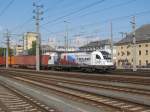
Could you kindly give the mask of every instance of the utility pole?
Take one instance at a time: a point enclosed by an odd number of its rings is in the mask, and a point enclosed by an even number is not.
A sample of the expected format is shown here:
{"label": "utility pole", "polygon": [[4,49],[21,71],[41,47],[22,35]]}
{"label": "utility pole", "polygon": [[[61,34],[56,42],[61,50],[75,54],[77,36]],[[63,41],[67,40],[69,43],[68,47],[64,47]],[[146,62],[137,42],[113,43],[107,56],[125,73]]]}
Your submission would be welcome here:
{"label": "utility pole", "polygon": [[7,44],[6,51],[6,69],[10,68],[9,67],[8,61],[9,57],[8,59],[9,53],[9,46],[10,42],[9,44],[10,40],[10,35],[8,30],[7,28],[6,35],[6,46]]}
{"label": "utility pole", "polygon": [[36,40],[36,71],[39,71],[40,69],[40,53],[41,39],[40,30],[39,32],[40,26],[40,22],[42,19],[40,16],[44,13],[40,10],[44,7],[41,5],[39,5],[35,3],[33,3],[33,5],[35,8],[35,10],[33,11],[35,14],[34,19],[36,20],[35,24],[36,28],[36,35],[37,33]]}
{"label": "utility pole", "polygon": [[121,38],[122,40],[124,36],[124,32],[119,32],[120,35],[121,33]]}
{"label": "utility pole", "polygon": [[133,38],[133,70],[134,72],[137,71],[136,64],[136,39],[135,35],[136,25],[135,20],[135,16],[133,16],[132,19],[132,21],[130,22],[132,26],[132,28],[133,32],[132,30],[133,34],[132,32]]}
{"label": "utility pole", "polygon": [[121,33],[121,39],[125,38],[124,37],[124,34],[126,33],[123,32],[119,32],[120,35]]}
{"label": "utility pole", "polygon": [[68,43],[68,23],[70,22],[67,21],[63,21],[66,23],[65,26],[65,46],[64,44],[65,48],[65,51],[67,51],[69,46]]}
{"label": "utility pole", "polygon": [[110,34],[111,40],[110,38],[111,42],[111,59],[113,63],[113,31],[112,24],[112,20],[110,23]]}
{"label": "utility pole", "polygon": [[25,34],[23,34],[22,39],[23,43],[22,41],[22,48],[23,46],[22,51],[24,55],[25,53],[25,47],[24,49],[25,45],[24,47],[25,43]]}

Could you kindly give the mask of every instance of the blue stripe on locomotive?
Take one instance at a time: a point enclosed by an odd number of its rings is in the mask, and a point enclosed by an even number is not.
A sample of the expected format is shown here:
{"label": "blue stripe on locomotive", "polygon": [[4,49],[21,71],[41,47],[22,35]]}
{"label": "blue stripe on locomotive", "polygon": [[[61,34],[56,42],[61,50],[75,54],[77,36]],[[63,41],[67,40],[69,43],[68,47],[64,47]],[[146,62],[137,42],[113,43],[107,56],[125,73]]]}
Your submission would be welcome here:
{"label": "blue stripe on locomotive", "polygon": [[77,59],[75,55],[73,54],[67,54],[67,61],[72,62],[70,63],[76,62]]}

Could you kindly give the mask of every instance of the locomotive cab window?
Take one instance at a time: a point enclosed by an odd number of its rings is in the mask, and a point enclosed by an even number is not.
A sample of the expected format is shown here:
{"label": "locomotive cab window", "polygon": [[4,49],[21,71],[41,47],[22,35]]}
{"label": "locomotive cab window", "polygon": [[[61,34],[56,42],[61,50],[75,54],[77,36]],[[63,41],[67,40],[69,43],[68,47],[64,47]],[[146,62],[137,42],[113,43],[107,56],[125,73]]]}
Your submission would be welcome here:
{"label": "locomotive cab window", "polygon": [[96,55],[96,59],[101,59],[99,55]]}
{"label": "locomotive cab window", "polygon": [[51,56],[49,56],[49,60],[51,60]]}
{"label": "locomotive cab window", "polygon": [[111,53],[110,55],[109,53],[105,51],[101,51],[102,55],[103,55],[104,59],[109,59],[110,61],[111,57]]}

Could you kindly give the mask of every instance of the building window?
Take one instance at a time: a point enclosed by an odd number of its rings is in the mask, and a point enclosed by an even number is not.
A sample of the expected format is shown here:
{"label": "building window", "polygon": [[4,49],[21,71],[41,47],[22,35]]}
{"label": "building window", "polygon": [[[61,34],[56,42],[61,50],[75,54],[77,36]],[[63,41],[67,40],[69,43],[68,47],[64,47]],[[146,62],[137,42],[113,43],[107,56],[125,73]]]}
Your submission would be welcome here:
{"label": "building window", "polygon": [[141,50],[139,50],[139,55],[141,55]]}
{"label": "building window", "polygon": [[138,46],[141,47],[141,45]]}
{"label": "building window", "polygon": [[146,60],[146,65],[148,65],[148,60]]}
{"label": "building window", "polygon": [[125,62],[128,63],[128,59],[126,59]]}
{"label": "building window", "polygon": [[124,55],[126,54],[123,52],[121,52],[122,57]]}
{"label": "building window", "polygon": [[127,50],[127,56],[131,55],[130,54],[129,50],[128,52]]}
{"label": "building window", "polygon": [[139,64],[141,67],[141,60],[139,60]]}
{"label": "building window", "polygon": [[146,50],[146,55],[148,55],[148,50]]}
{"label": "building window", "polygon": [[145,44],[145,47],[148,47],[148,44]]}

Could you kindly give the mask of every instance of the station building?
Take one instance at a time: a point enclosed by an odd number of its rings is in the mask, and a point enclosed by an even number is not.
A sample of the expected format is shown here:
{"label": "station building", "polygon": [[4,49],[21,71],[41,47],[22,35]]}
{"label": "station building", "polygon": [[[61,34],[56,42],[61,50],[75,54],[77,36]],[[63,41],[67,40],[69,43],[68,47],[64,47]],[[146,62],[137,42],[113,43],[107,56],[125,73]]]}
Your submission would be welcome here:
{"label": "station building", "polygon": [[133,65],[133,55],[136,55],[136,66],[140,68],[141,67],[147,67],[145,68],[149,67],[150,63],[150,24],[147,24],[140,27],[141,28],[136,29],[135,33],[136,43],[136,54],[133,54],[133,32],[130,33],[126,35],[127,36],[115,44],[116,48],[116,66],[119,68],[131,68]]}

